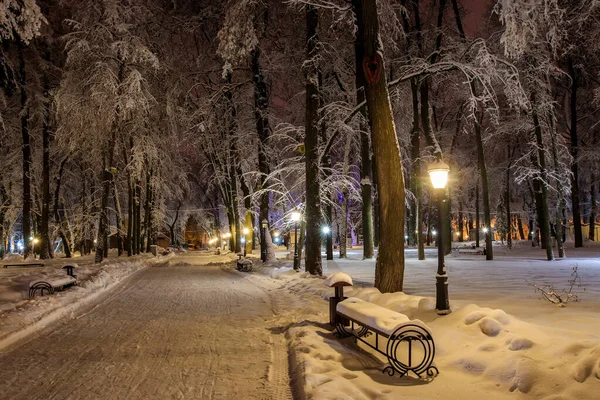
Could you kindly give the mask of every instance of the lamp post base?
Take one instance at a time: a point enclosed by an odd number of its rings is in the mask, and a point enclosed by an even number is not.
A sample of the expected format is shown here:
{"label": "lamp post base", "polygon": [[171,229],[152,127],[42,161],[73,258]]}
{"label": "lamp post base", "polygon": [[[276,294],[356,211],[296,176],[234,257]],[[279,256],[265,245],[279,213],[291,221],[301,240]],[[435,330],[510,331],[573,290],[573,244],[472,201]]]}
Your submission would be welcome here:
{"label": "lamp post base", "polygon": [[448,289],[448,275],[438,275],[436,278],[436,313],[439,315],[446,315],[451,313],[449,302]]}

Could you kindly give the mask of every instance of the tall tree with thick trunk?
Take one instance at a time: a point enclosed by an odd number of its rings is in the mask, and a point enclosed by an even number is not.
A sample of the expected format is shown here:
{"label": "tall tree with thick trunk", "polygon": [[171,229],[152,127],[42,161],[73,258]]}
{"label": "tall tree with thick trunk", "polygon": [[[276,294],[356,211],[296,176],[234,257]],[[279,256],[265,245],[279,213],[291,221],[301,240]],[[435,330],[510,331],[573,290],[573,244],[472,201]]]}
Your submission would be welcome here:
{"label": "tall tree with thick trunk", "polygon": [[27,93],[26,88],[27,84],[24,55],[23,56],[24,46],[19,40],[18,57],[19,55],[19,72],[20,102],[21,108],[20,117],[22,140],[22,152],[23,156],[22,175],[23,185],[22,208],[22,233],[24,245],[24,257],[27,258],[32,252],[32,240],[30,239],[31,233],[31,177],[30,173],[31,161],[31,150],[29,126],[29,113]]}
{"label": "tall tree with thick trunk", "polygon": [[378,185],[380,212],[380,241],[375,274],[375,287],[382,292],[394,292],[403,290],[404,266],[404,206],[405,199],[404,182],[400,152],[387,85],[382,45],[379,36],[379,25],[376,2],[372,0],[353,0],[352,4],[357,21],[357,41],[364,46],[363,64],[366,81],[366,97],[369,121],[377,171],[379,175]]}
{"label": "tall tree with thick trunk", "polygon": [[48,72],[45,70],[43,78],[43,91],[46,104],[44,104],[42,128],[42,146],[43,150],[42,159],[42,208],[40,224],[40,259],[48,259],[52,257],[52,252],[49,233],[50,199],[50,122],[51,116],[49,107],[50,87]]}
{"label": "tall tree with thick trunk", "polygon": [[579,144],[578,135],[577,99],[578,81],[578,75],[573,63],[573,59],[569,56],[568,63],[568,70],[571,80],[570,103],[570,127],[571,149],[571,153],[573,160],[571,168],[571,194],[574,234],[574,247],[583,247],[583,239],[580,206],[579,178],[578,163],[578,148]]}
{"label": "tall tree with thick trunk", "polygon": [[321,246],[320,182],[318,145],[319,133],[318,122],[319,116],[318,112],[319,106],[318,65],[318,39],[317,35],[318,21],[318,10],[309,4],[306,8],[307,60],[304,65],[306,80],[305,140],[306,202],[305,212],[306,226],[306,252],[305,267],[306,271],[314,275],[322,275]]}
{"label": "tall tree with thick trunk", "polygon": [[[268,117],[268,93],[264,74],[260,64],[260,57],[261,51],[258,45],[251,53],[251,62],[252,78],[254,86],[254,110],[256,127],[259,139],[258,144],[258,161],[259,171],[261,175],[260,180],[260,187],[263,191],[260,198],[259,224],[264,220],[269,221],[269,183],[267,179],[270,172],[270,168],[267,155],[269,139],[271,134],[271,130]],[[261,242],[261,246],[266,246],[266,241],[263,235],[263,230],[260,228]]]}
{"label": "tall tree with thick trunk", "polygon": [[478,166],[480,175],[482,190],[484,218],[485,227],[489,230],[488,231],[485,237],[486,247],[486,260],[493,260],[492,236],[491,227],[491,218],[489,198],[489,190],[486,164],[481,131],[481,128],[483,116],[483,108],[480,111],[480,116],[476,116],[474,123],[474,127],[477,150]]}
{"label": "tall tree with thick trunk", "polygon": [[[361,163],[360,172],[361,182],[362,210],[363,256],[364,259],[370,259],[374,257],[373,218],[372,189],[371,176],[371,145],[369,137],[368,128],[365,122],[367,119],[366,103],[360,110]],[[358,35],[355,39],[355,55],[356,75],[357,104],[363,104],[365,101],[365,88],[366,82],[363,69],[364,49],[364,44],[358,41]]]}
{"label": "tall tree with thick trunk", "polygon": [[539,201],[539,209],[540,214],[538,216],[543,244],[549,261],[554,260],[551,238],[550,227],[550,218],[548,204],[548,181],[545,157],[545,149],[542,136],[542,130],[535,105],[535,100],[534,98],[532,109],[532,117],[534,125],[534,134],[537,147],[537,153],[536,166],[539,173],[534,179],[534,186],[537,192],[536,203]]}

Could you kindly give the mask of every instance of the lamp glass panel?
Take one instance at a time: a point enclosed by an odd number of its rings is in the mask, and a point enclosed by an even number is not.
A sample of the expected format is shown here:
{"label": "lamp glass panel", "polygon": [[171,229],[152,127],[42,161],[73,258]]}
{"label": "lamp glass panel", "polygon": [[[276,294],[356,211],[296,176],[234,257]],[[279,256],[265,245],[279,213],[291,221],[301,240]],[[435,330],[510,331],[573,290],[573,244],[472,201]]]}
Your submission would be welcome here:
{"label": "lamp glass panel", "polygon": [[442,189],[446,187],[448,176],[448,171],[446,170],[431,170],[429,172],[433,187],[436,189]]}

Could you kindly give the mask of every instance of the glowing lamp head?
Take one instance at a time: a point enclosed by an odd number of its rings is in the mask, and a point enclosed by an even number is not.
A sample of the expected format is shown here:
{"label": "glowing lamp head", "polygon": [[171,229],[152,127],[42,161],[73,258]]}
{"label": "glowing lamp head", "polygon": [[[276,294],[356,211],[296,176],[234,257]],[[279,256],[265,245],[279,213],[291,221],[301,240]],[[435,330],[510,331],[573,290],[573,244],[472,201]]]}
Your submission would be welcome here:
{"label": "glowing lamp head", "polygon": [[322,229],[323,233],[325,234],[329,234],[330,230],[331,229],[327,226],[324,226]]}
{"label": "glowing lamp head", "polygon": [[243,228],[243,234],[246,235],[249,233],[249,229],[247,228]]}
{"label": "glowing lamp head", "polygon": [[225,236],[227,237],[225,238],[230,238],[232,236],[230,232],[229,232],[228,233],[227,232]]}
{"label": "glowing lamp head", "polygon": [[298,222],[300,220],[301,216],[301,214],[297,211],[295,211],[290,214],[290,216],[292,221],[294,222]]}
{"label": "glowing lamp head", "polygon": [[488,228],[486,227],[484,227],[483,230],[484,233],[488,233]]}
{"label": "glowing lamp head", "polygon": [[38,243],[38,239],[36,238],[34,238],[33,241],[34,244],[37,244]]}
{"label": "glowing lamp head", "polygon": [[442,161],[438,160],[430,164],[428,168],[428,172],[431,178],[432,186],[436,189],[441,189],[445,188],[447,183],[449,170],[450,169],[448,165]]}
{"label": "glowing lamp head", "polygon": [[433,230],[432,233],[433,236],[436,236],[437,232],[436,230]]}
{"label": "glowing lamp head", "polygon": [[274,237],[276,238],[280,236],[280,235],[279,231],[275,231],[273,234]]}
{"label": "glowing lamp head", "polygon": [[241,243],[244,244],[246,240],[244,240],[246,239],[242,237],[241,239]]}

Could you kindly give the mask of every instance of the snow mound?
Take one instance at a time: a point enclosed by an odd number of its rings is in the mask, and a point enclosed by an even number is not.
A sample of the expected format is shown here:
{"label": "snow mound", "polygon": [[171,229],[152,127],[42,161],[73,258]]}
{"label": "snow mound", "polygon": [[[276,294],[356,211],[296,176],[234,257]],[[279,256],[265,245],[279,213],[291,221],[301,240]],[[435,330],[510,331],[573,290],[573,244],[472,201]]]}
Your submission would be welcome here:
{"label": "snow mound", "polygon": [[343,283],[347,284],[349,286],[353,286],[353,282],[351,277],[350,276],[346,274],[341,272],[337,272],[328,276],[325,280],[325,284],[330,287],[334,285],[334,284]]}
{"label": "snow mound", "polygon": [[6,253],[4,256],[3,260],[5,261],[18,262],[22,262],[24,259],[22,255],[20,254]]}

